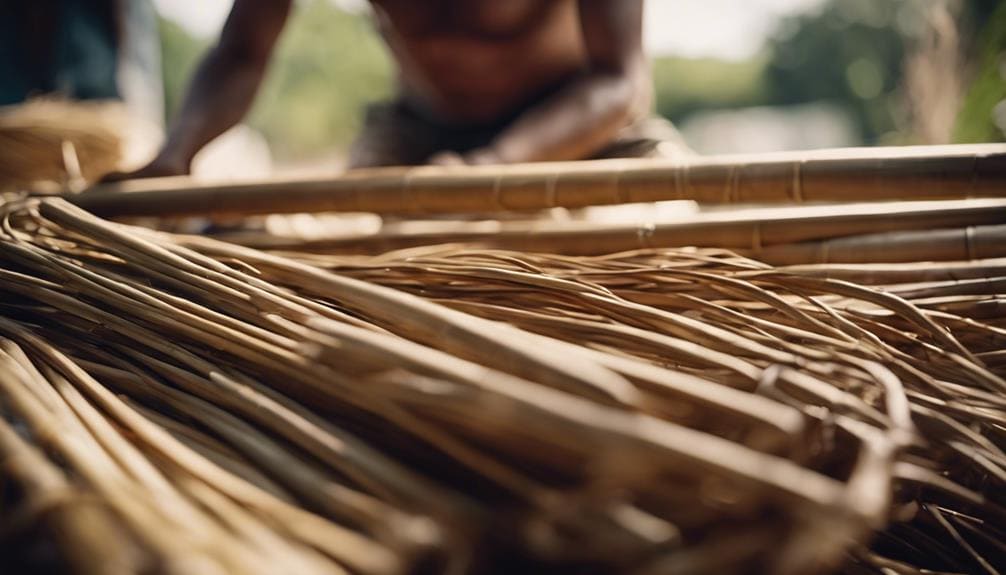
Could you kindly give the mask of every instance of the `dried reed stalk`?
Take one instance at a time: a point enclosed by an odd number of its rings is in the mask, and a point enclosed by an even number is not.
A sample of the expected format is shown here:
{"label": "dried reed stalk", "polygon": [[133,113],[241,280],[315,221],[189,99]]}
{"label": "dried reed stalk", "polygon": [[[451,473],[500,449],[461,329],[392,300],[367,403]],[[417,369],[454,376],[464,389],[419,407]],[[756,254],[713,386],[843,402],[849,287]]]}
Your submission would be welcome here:
{"label": "dried reed stalk", "polygon": [[[32,450],[31,465],[9,476],[29,485],[51,476],[52,462],[65,461],[62,481],[101,506],[107,521],[124,534],[118,552],[138,565],[172,570],[265,571],[395,573],[424,567],[436,571],[508,572],[565,568],[606,572],[815,573],[842,566],[849,572],[999,569],[996,542],[1003,529],[1006,363],[997,358],[1006,343],[1006,308],[975,304],[1002,296],[1001,264],[948,265],[942,274],[906,268],[879,275],[879,269],[820,266],[780,269],[721,250],[643,250],[591,258],[443,247],[364,257],[303,253],[278,255],[198,237],[175,236],[103,221],[63,201],[35,199],[3,205],[0,244],[0,369],[17,370],[0,382],[0,452]],[[19,525],[48,523],[24,498]],[[69,557],[86,540],[69,535],[62,548]],[[830,277],[875,279],[877,288]]]}
{"label": "dried reed stalk", "polygon": [[1006,147],[999,145],[929,147],[865,148],[811,152],[699,158],[685,163],[647,160],[616,160],[481,167],[427,167],[365,170],[327,179],[209,184],[186,178],[135,181],[105,186],[69,199],[87,210],[106,217],[145,216],[240,215],[337,211],[411,214],[519,211],[684,199],[713,203],[801,203],[957,199],[1001,196],[1006,174]]}

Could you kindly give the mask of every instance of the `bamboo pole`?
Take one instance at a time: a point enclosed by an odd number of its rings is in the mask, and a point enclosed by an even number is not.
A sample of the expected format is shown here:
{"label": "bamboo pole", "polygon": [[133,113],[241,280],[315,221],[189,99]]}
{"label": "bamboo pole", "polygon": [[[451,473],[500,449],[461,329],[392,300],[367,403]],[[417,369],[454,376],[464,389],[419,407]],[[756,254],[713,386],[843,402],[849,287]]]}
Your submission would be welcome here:
{"label": "bamboo pole", "polygon": [[187,177],[131,181],[101,186],[69,199],[79,206],[105,217],[148,216],[240,215],[336,211],[415,214],[519,211],[687,199],[708,203],[795,203],[943,199],[1002,196],[1006,187],[1006,145],[977,145],[932,147],[860,148],[808,152],[706,157],[682,162],[631,159],[477,167],[423,167],[362,170],[331,178],[207,184]]}
{"label": "bamboo pole", "polygon": [[949,229],[887,232],[773,246],[748,254],[771,265],[790,265],[820,263],[906,263],[928,261],[944,261],[973,260],[1006,257],[1006,225],[972,226]]}
{"label": "bamboo pole", "polygon": [[948,261],[942,264],[926,262],[899,263],[895,262],[873,263],[819,263],[795,264],[779,268],[786,273],[797,275],[806,275],[851,281],[862,284],[876,284],[965,280],[1006,276],[1006,258],[997,258],[978,261]]}
{"label": "bamboo pole", "polygon": [[[596,223],[589,221],[438,222],[405,224],[390,232],[306,242],[280,240],[266,236],[247,239],[252,246],[277,250],[373,254],[417,246],[445,243],[467,243],[505,249],[574,255],[595,255],[643,248],[692,246],[747,250],[756,257],[767,247],[884,232],[941,229],[971,226],[993,226],[1006,224],[1006,200],[988,199],[939,202],[901,202],[831,206],[807,206],[783,208],[768,208],[697,214],[681,220],[637,225]],[[982,256],[997,250],[996,241],[980,242]],[[800,257],[813,257],[812,246],[810,255],[795,254],[793,264]]]}

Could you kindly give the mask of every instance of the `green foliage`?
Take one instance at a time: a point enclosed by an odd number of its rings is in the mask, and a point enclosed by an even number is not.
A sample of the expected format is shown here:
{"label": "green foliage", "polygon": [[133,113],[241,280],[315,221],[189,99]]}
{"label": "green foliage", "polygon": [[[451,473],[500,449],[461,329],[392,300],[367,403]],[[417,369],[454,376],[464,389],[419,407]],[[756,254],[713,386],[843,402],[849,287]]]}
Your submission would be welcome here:
{"label": "green foliage", "polygon": [[829,101],[842,107],[849,113],[865,142],[874,142],[899,127],[899,116],[904,115],[902,95],[900,91],[906,42],[918,24],[919,3],[912,0],[841,0],[828,3],[820,14],[801,15],[786,22],[772,45],[772,59],[766,70],[766,82],[770,89],[769,100],[776,105],[788,105],[816,101]]}
{"label": "green foliage", "polygon": [[658,58],[653,61],[652,68],[657,110],[663,116],[678,121],[697,111],[713,108],[731,108],[764,104],[767,100],[767,87],[764,80],[764,74],[767,58],[761,56],[749,61],[731,62],[707,59]]}
{"label": "green foliage", "polygon": [[368,16],[346,12],[335,7],[328,0],[311,0],[299,4],[286,29],[273,59],[268,76],[250,117],[250,124],[263,132],[272,144],[274,153],[279,157],[304,156],[333,146],[346,147],[358,130],[367,103],[389,97],[392,85],[392,66],[382,43]]}
{"label": "green foliage", "polygon": [[784,22],[766,53],[746,62],[726,62],[707,60],[658,59],[653,65],[658,112],[677,122],[700,110],[756,106],[785,106],[816,102],[828,102],[848,112],[864,142],[877,142],[897,130],[904,111],[900,89],[906,40],[911,34],[920,3],[910,0],[832,0],[820,12],[799,15]]}
{"label": "green foliage", "polygon": [[158,23],[161,45],[163,84],[165,103],[165,112],[168,120],[174,117],[180,108],[185,91],[197,66],[209,44],[193,37],[177,24],[170,20],[160,18]]}
{"label": "green foliage", "polygon": [[1003,4],[985,20],[986,24],[979,36],[979,44],[976,77],[967,93],[955,127],[954,141],[964,143],[995,141],[1003,141],[1006,134],[995,124],[994,115],[996,106],[1001,104],[1006,105],[1006,74],[1004,70],[1006,59],[1006,4]]}
{"label": "green foliage", "polygon": [[[392,67],[381,41],[367,16],[340,10],[327,0],[306,0],[299,3],[286,27],[271,61],[269,71],[247,122],[266,136],[275,155],[280,158],[303,157],[334,147],[346,147],[354,136],[362,120],[366,103],[389,97],[392,84]],[[177,112],[191,77],[210,43],[195,39],[173,22],[161,19],[161,34],[166,110],[170,120]]]}

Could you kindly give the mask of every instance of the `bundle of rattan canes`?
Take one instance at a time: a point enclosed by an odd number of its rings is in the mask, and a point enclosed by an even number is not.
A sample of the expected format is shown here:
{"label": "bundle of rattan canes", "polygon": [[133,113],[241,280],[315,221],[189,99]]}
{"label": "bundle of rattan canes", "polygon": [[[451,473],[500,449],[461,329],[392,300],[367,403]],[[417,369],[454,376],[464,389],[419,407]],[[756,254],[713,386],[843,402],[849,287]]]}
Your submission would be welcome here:
{"label": "bundle of rattan canes", "polygon": [[[791,261],[821,261],[822,247],[864,233],[909,233],[913,226],[875,227],[839,235],[823,215],[784,242],[789,224],[756,226],[757,246],[511,250],[500,237],[464,238],[375,255],[352,255],[317,244],[266,251],[198,236],[173,235],[102,219],[63,199],[26,197],[0,205],[0,565],[4,572],[161,573],[859,573],[1002,572],[1006,523],[1006,260],[980,259],[975,229],[1006,223],[995,198],[997,172],[976,158],[969,193],[985,200],[930,206],[927,226],[963,233],[965,255],[947,249],[901,263],[765,263],[753,252],[788,247]],[[389,190],[390,173],[359,175],[354,189]],[[73,200],[98,212],[115,204],[97,192]],[[176,188],[138,192],[129,215],[140,215],[147,194],[175,195]],[[802,164],[802,195],[813,194],[813,163]],[[498,204],[516,187],[496,179],[490,190]],[[642,181],[639,170],[622,169],[620,182]],[[859,259],[892,245],[878,240],[879,249],[855,247]],[[453,173],[439,174],[444,189],[460,186]],[[562,197],[553,174],[550,193]]]}

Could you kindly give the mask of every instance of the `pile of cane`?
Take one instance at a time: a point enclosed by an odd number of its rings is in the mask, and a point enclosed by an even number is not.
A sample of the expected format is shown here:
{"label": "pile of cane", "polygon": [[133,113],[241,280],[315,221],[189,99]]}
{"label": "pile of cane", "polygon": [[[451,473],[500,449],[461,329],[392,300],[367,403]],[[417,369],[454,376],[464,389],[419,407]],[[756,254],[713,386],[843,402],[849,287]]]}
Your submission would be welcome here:
{"label": "pile of cane", "polygon": [[121,105],[108,102],[91,103],[73,102],[55,99],[37,99],[21,105],[0,107],[0,194],[25,186],[41,186],[56,184],[65,187],[74,188],[96,179],[116,168],[121,158],[124,136],[128,122],[126,112]]}
{"label": "pile of cane", "polygon": [[424,246],[373,256],[291,250],[268,252],[202,237],[167,234],[101,219],[62,199],[28,197],[0,205],[0,568],[3,572],[130,573],[782,573],[1002,573],[1006,554],[1006,261],[772,266],[725,249],[656,247],[596,256],[550,254],[460,245]]}

